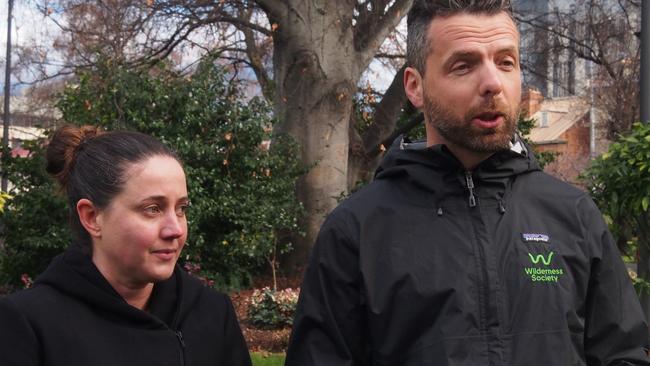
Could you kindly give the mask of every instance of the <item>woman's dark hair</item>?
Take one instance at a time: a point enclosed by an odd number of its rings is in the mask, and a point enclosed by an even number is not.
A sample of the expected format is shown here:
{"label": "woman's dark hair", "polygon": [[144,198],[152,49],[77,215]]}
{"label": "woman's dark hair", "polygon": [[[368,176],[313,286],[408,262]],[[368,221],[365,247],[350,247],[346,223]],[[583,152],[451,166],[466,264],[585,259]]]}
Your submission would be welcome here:
{"label": "woman's dark hair", "polygon": [[68,198],[71,227],[78,243],[89,249],[91,244],[90,236],[81,224],[76,209],[77,202],[81,199],[88,199],[99,209],[106,208],[114,197],[122,190],[126,180],[125,172],[129,166],[143,161],[152,156],[168,156],[180,162],[176,154],[155,138],[138,132],[125,131],[103,132],[100,128],[92,126],[75,127],[67,125],[56,130],[50,140],[46,152],[47,172],[57,180]]}

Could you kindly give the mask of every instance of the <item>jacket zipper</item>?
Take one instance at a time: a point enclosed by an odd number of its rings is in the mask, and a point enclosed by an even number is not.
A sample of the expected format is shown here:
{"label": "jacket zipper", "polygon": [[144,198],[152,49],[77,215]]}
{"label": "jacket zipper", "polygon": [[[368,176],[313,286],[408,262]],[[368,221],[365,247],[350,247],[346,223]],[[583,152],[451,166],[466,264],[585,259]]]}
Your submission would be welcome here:
{"label": "jacket zipper", "polygon": [[465,176],[467,187],[469,191],[469,207],[475,207],[476,205],[476,198],[474,192],[474,188],[475,188],[472,176],[472,172],[470,171],[465,171]]}
{"label": "jacket zipper", "polygon": [[185,344],[183,336],[181,331],[180,330],[178,331],[174,331],[175,334],[179,342],[181,354],[180,355],[180,365],[183,366],[185,365]]}

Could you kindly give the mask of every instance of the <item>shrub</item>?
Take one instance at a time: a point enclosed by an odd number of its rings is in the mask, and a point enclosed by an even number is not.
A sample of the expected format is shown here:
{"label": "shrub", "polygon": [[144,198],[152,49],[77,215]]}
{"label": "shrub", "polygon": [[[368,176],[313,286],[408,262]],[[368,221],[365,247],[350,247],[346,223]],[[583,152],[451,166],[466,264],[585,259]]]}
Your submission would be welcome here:
{"label": "shrub", "polygon": [[5,203],[4,211],[0,214],[4,226],[3,243],[0,247],[0,285],[10,290],[24,287],[23,274],[33,278],[45,269],[52,258],[68,246],[71,236],[67,223],[67,209],[65,200],[57,191],[54,181],[50,179],[44,169],[45,163],[43,149],[43,140],[25,142],[23,146],[31,152],[27,158],[6,156],[1,164],[6,171],[12,187],[11,191],[12,199]]}
{"label": "shrub", "polygon": [[637,123],[633,125],[632,130],[609,146],[608,151],[593,161],[588,169],[582,176],[592,197],[601,210],[621,250],[630,249],[638,250],[638,276],[633,276],[635,287],[640,295],[644,298],[650,298],[650,286],[647,281],[650,280],[650,124]]}
{"label": "shrub", "polygon": [[300,291],[289,288],[280,291],[274,290],[268,287],[263,288],[254,290],[250,301],[248,313],[248,321],[254,326],[261,329],[274,329],[286,327],[292,325],[294,315]]}
{"label": "shrub", "polygon": [[[275,270],[278,256],[291,248],[287,233],[297,233],[299,220],[304,210],[294,195],[296,179],[306,171],[298,164],[298,146],[288,136],[271,136],[273,121],[270,106],[258,99],[245,100],[237,85],[228,82],[225,71],[209,59],[200,64],[191,76],[182,75],[161,64],[155,70],[128,68],[111,62],[99,63],[95,70],[79,74],[78,84],[67,86],[57,105],[67,123],[98,125],[108,130],[122,129],[135,130],[155,136],[174,149],[184,163],[192,206],[188,213],[189,236],[181,264],[197,265],[195,274],[222,287],[240,287],[250,284],[252,275],[262,267],[271,264]],[[67,247],[70,238],[67,225],[65,200],[55,194],[56,187],[44,171],[43,149],[37,142],[29,148],[32,153],[28,158],[13,158],[8,164],[8,172],[15,187],[14,196],[3,216],[7,226],[5,246],[0,252],[0,273],[2,280],[11,282],[18,288],[23,272],[34,278],[55,255]]]}

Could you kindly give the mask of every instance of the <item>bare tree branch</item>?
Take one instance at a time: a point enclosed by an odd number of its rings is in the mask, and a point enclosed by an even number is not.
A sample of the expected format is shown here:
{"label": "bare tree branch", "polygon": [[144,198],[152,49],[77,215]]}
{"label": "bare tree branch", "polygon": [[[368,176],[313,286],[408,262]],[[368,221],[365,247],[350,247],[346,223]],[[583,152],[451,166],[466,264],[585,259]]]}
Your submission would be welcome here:
{"label": "bare tree branch", "polygon": [[[355,36],[355,44],[359,55],[360,65],[367,65],[374,56],[383,41],[391,31],[392,32],[406,14],[411,5],[414,0],[396,0],[390,7],[373,26],[366,29],[356,29]],[[373,11],[384,11],[376,7]]]}
{"label": "bare tree branch", "polygon": [[[251,29],[247,27],[243,27],[238,29],[240,29],[244,35],[244,39],[246,47],[245,53],[248,57],[249,62],[246,63],[253,69],[263,94],[267,101],[273,102],[274,91],[272,86],[272,82],[264,66],[263,58],[264,54],[263,50],[258,45]],[[244,19],[250,19],[252,15],[252,9],[244,9],[243,7],[239,7],[239,16]]]}
{"label": "bare tree branch", "polygon": [[281,18],[281,14],[287,11],[287,6],[280,0],[254,0],[255,3],[268,15],[269,19],[277,19]]}
{"label": "bare tree branch", "polygon": [[402,54],[395,54],[381,53],[377,53],[376,55],[375,53],[375,58],[394,59],[406,59],[406,55]]}
{"label": "bare tree branch", "polygon": [[391,84],[376,107],[373,116],[373,121],[372,128],[368,128],[362,136],[364,150],[369,157],[373,157],[380,153],[380,145],[394,130],[402,108],[407,100],[403,85],[404,71],[407,65],[404,65],[395,76]]}

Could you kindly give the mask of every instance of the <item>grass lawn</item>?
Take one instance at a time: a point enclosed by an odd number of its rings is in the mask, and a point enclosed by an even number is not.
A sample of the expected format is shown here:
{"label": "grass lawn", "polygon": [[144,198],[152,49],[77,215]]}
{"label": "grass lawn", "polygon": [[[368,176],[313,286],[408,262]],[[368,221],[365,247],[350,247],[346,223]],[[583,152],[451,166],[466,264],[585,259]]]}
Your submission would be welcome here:
{"label": "grass lawn", "polygon": [[274,354],[270,353],[266,353],[252,352],[251,357],[253,366],[284,366],[285,356],[283,353]]}

